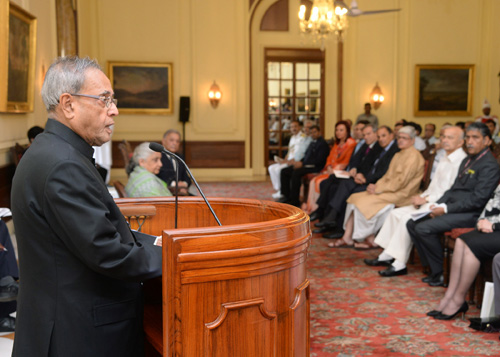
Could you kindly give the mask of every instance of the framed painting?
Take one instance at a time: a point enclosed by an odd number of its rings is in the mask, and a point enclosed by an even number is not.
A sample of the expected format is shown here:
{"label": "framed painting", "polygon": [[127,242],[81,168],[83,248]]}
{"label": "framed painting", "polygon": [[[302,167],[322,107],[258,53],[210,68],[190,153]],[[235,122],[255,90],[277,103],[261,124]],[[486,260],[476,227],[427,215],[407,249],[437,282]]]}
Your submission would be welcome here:
{"label": "framed painting", "polygon": [[415,73],[415,95],[414,106],[415,116],[468,116],[472,115],[473,86],[474,80],[474,65],[417,65]]}
{"label": "framed painting", "polygon": [[120,113],[139,114],[169,114],[173,112],[172,89],[172,63],[145,63],[123,62],[108,62],[108,72],[117,101]]}
{"label": "framed painting", "polygon": [[[0,59],[0,65],[6,75],[0,77],[0,111],[18,113],[32,112],[34,107],[34,89],[36,45],[36,26],[37,22],[36,18],[14,3],[8,3],[8,22],[5,22],[6,26],[1,33],[2,38],[7,38],[7,52],[0,51],[0,53],[6,53],[6,57]],[[4,17],[6,8],[2,6],[3,11],[0,12],[0,16]]]}

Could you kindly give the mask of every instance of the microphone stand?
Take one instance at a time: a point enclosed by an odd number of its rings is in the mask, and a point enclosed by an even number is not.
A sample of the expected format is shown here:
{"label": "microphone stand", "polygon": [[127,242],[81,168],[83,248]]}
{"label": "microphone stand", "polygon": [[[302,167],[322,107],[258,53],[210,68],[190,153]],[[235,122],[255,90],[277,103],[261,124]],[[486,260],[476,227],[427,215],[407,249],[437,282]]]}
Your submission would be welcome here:
{"label": "microphone stand", "polygon": [[174,228],[177,229],[178,215],[178,202],[179,188],[178,184],[179,180],[179,169],[178,162],[175,168],[176,174],[176,178],[175,183],[176,181],[175,194],[175,223]]}
{"label": "microphone stand", "polygon": [[[153,142],[151,142],[149,146],[150,149],[157,152],[161,152],[172,157],[176,159],[177,163],[181,162],[186,169],[190,177],[193,181],[199,192],[203,198],[205,202],[219,226],[223,226],[211,206],[201,189],[186,163],[177,155],[167,150],[160,144]],[[178,177],[178,170],[177,175]],[[178,183],[175,184],[178,185]]]}

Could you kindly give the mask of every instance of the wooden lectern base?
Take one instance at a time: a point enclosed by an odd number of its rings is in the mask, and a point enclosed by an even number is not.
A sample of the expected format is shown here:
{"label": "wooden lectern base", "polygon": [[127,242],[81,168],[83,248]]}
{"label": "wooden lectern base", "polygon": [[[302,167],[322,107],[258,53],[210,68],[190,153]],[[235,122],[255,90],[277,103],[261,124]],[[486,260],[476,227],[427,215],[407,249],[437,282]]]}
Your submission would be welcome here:
{"label": "wooden lectern base", "polygon": [[[306,259],[311,236],[308,216],[298,208],[273,202],[243,199],[229,199],[213,198],[209,200],[223,226],[218,226],[202,199],[197,197],[180,197],[178,212],[178,229],[174,229],[174,198],[118,199],[117,203],[128,217],[133,210],[149,212],[142,227],[143,232],[155,235],[163,234],[163,278],[147,282],[144,327],[149,350],[148,355],[157,355],[155,350],[166,356],[309,356],[309,283],[306,273]],[[137,224],[135,219],[131,219],[132,227]],[[152,208],[157,212],[151,216]]]}

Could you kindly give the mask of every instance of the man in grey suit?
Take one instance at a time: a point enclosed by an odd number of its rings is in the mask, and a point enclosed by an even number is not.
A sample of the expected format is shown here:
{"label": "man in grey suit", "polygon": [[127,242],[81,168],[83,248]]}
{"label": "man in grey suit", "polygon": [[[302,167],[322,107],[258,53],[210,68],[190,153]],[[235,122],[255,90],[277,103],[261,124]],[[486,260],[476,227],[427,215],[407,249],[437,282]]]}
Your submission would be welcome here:
{"label": "man in grey suit", "polygon": [[110,82],[96,62],[87,58],[67,57],[57,59],[48,70],[42,89],[42,97],[49,115],[44,133],[39,135],[25,155],[16,170],[12,190],[12,210],[19,250],[20,282],[16,328],[13,356],[139,356],[143,354],[142,339],[142,298],[141,281],[161,275],[161,248],[153,245],[152,237],[132,233],[94,165],[92,146],[99,146],[110,140],[114,116],[119,115]]}
{"label": "man in grey suit", "polygon": [[443,286],[443,251],[440,241],[441,234],[454,228],[463,228],[475,226],[478,217],[497,186],[500,178],[500,168],[488,147],[491,141],[491,134],[487,126],[482,123],[473,123],[467,128],[465,138],[468,156],[464,159],[459,168],[457,177],[451,188],[438,199],[435,205],[430,205],[431,213],[417,221],[409,220],[407,224],[408,231],[413,242],[416,247],[423,266],[429,266],[432,274],[421,280],[432,286]]}

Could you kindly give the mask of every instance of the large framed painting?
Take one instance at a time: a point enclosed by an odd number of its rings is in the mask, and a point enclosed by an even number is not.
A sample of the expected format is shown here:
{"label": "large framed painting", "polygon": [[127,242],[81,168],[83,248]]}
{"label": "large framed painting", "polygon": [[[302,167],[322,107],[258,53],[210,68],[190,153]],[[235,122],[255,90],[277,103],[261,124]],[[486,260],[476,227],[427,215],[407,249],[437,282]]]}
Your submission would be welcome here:
{"label": "large framed painting", "polygon": [[[3,41],[6,51],[0,51],[0,66],[4,72],[4,75],[0,77],[0,111],[19,113],[32,112],[34,107],[34,88],[36,48],[36,27],[37,21],[35,17],[14,3],[7,3],[8,7],[8,21],[3,22],[0,36],[8,41]],[[1,2],[1,7],[0,14],[1,20],[6,19],[6,10],[5,3]]]}
{"label": "large framed painting", "polygon": [[123,62],[108,62],[108,72],[114,91],[120,113],[141,114],[169,114],[173,112],[172,91],[172,63],[145,63]]}
{"label": "large framed painting", "polygon": [[415,97],[414,106],[415,116],[468,116],[472,115],[473,86],[474,82],[474,65],[417,65],[415,73]]}

